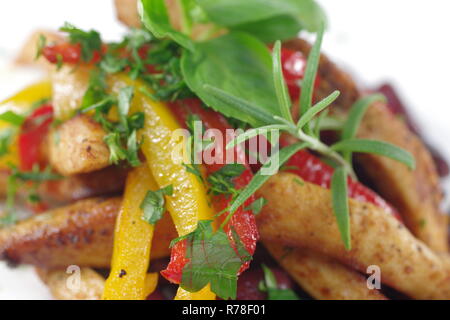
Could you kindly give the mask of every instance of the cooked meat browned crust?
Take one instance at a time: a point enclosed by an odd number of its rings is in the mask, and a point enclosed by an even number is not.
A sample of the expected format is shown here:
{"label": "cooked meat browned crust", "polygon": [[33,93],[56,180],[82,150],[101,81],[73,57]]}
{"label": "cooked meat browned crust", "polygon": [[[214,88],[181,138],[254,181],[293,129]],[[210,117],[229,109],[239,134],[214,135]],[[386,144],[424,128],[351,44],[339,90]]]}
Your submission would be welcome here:
{"label": "cooked meat browned crust", "polygon": [[69,206],[56,209],[50,212],[35,216],[8,228],[0,229],[0,256],[10,262],[30,264],[45,268],[64,268],[73,264],[80,266],[99,267],[108,267],[111,261],[114,227],[115,220],[121,206],[121,197],[108,199],[99,198],[83,200]]}
{"label": "cooked meat browned crust", "polygon": [[[65,268],[70,265],[77,265],[81,267],[108,268],[111,262],[115,221],[121,207],[122,197],[114,198],[96,198],[79,201],[69,206],[59,208],[44,214],[34,216],[11,227],[0,229],[0,258],[15,263],[32,264],[42,268]],[[169,214],[165,214],[156,226],[152,246],[152,258],[156,259],[169,256],[170,254],[169,244],[177,235]]]}
{"label": "cooked meat browned crust", "polygon": [[55,129],[50,135],[48,140],[49,158],[50,163],[55,170],[61,174],[67,176],[83,173],[86,173],[105,168],[110,165],[109,160],[110,153],[108,147],[104,141],[105,133],[101,125],[88,116],[84,115],[79,115],[65,122]]}
{"label": "cooked meat browned crust", "polygon": [[[64,205],[80,200],[100,196],[116,195],[123,191],[128,169],[112,166],[90,173],[75,175],[56,180],[45,181],[40,184],[38,190],[39,197],[47,204],[53,207]],[[9,170],[0,170],[0,197],[5,197],[7,190],[7,179],[9,175]],[[29,193],[20,187],[17,193],[20,198],[25,198]]]}
{"label": "cooked meat browned crust", "polygon": [[[356,159],[372,180],[381,196],[390,201],[401,213],[408,228],[420,239],[437,252],[448,252],[447,231],[445,217],[439,210],[442,194],[439,184],[438,174],[429,152],[421,140],[409,130],[407,126],[401,119],[394,117],[385,104],[379,102],[371,106],[362,121],[358,134],[358,138],[373,139],[389,142],[411,152],[416,160],[416,169],[412,171],[407,169],[403,164],[376,155],[358,155]],[[364,94],[356,85],[349,75],[336,67],[326,56],[322,55],[319,68],[320,84],[316,92],[318,99],[323,98],[335,90],[339,90],[341,95],[331,110],[345,112]],[[304,40],[297,39],[286,43],[285,47],[308,54],[311,46]]]}
{"label": "cooked meat browned crust", "polygon": [[350,199],[350,222],[352,241],[352,250],[346,251],[343,245],[331,204],[331,194],[328,190],[306,182],[301,185],[296,182],[298,176],[287,173],[280,173],[269,180],[261,189],[258,194],[269,201],[257,218],[258,227],[263,241],[282,243],[289,246],[305,247],[336,259],[349,266],[363,272],[371,265],[379,266],[381,270],[381,278],[384,283],[413,298],[420,299],[450,299],[450,272],[447,262],[414,236],[392,215],[375,206]]}
{"label": "cooked meat browned crust", "polygon": [[137,5],[137,0],[114,0],[116,11],[117,19],[121,22],[130,27],[138,28],[142,25],[138,14]]}
{"label": "cooked meat browned crust", "polygon": [[49,202],[56,202],[61,204],[65,204],[88,198],[110,195],[114,195],[122,192],[124,188],[126,178],[129,169],[113,166],[111,166],[104,169],[88,173],[70,176],[60,180],[54,180],[45,182],[40,185],[39,193],[44,201],[47,196]]}
{"label": "cooked meat browned crust", "polygon": [[384,300],[387,298],[376,289],[369,289],[365,278],[359,273],[333,259],[308,249],[300,248],[295,248],[281,245],[274,242],[264,242],[265,246],[271,254],[299,285],[315,299],[324,300]]}

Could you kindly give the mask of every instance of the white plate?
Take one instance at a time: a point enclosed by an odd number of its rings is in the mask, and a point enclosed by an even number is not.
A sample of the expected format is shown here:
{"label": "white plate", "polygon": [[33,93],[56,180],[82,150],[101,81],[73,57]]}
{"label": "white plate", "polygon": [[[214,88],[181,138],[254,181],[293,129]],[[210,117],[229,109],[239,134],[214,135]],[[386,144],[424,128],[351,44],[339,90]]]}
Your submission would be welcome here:
{"label": "white plate", "polygon": [[[447,96],[449,90],[450,54],[446,31],[450,29],[450,21],[447,16],[449,11],[449,1],[429,0],[424,7],[423,1],[411,0],[407,2],[387,0],[320,0],[330,17],[330,30],[325,39],[324,48],[328,55],[354,73],[365,84],[375,86],[386,79],[397,87],[410,108],[427,139],[439,148],[450,159],[450,147],[448,141],[450,134],[450,108]],[[13,30],[9,33],[4,31],[0,32],[0,101],[40,77],[35,71],[20,69],[11,69],[7,64],[14,51],[18,49],[28,34],[34,29],[42,26],[54,29],[67,20],[83,28],[94,27],[107,35],[107,39],[118,38],[123,30],[114,19],[111,0],[69,0],[63,1],[46,0],[34,1],[17,0],[0,2],[0,30]],[[47,289],[38,279],[30,267],[11,269],[0,263],[0,299],[49,299],[50,295]],[[445,190],[450,192],[449,183],[446,183]],[[40,8],[48,9],[36,14]]]}

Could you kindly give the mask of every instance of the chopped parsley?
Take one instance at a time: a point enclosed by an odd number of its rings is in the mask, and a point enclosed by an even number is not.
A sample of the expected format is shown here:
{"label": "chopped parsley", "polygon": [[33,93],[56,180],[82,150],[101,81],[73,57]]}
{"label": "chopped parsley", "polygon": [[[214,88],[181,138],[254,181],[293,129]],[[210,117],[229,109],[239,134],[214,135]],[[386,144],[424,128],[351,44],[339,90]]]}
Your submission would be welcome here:
{"label": "chopped parsley", "polygon": [[154,225],[161,219],[165,211],[165,200],[164,196],[173,196],[173,187],[174,186],[170,185],[166,187],[156,191],[148,191],[140,206],[143,211],[142,219],[149,223],[149,224]]}
{"label": "chopped parsley", "polygon": [[210,220],[199,221],[197,229],[193,232],[175,241],[187,240],[187,244],[186,257],[189,261],[183,269],[181,287],[190,292],[196,292],[200,290],[210,283],[212,291],[216,293],[222,299],[236,299],[238,272],[243,262],[251,260],[251,255],[246,251],[244,246],[235,232],[233,238],[238,254],[232,247],[226,233],[221,229],[214,232]]}
{"label": "chopped parsley", "polygon": [[215,172],[208,176],[207,180],[210,186],[210,191],[215,195],[225,194],[223,195],[235,195],[239,192],[235,188],[234,184],[233,179],[241,175],[245,170],[245,165],[237,163],[232,164],[227,164]]}
{"label": "chopped parsley", "polygon": [[100,35],[97,31],[93,30],[88,31],[84,31],[78,28],[67,22],[58,30],[68,33],[70,43],[75,44],[80,44],[81,50],[81,57],[84,62],[90,62],[94,56],[94,52],[98,52],[101,51],[102,45],[102,41]]}

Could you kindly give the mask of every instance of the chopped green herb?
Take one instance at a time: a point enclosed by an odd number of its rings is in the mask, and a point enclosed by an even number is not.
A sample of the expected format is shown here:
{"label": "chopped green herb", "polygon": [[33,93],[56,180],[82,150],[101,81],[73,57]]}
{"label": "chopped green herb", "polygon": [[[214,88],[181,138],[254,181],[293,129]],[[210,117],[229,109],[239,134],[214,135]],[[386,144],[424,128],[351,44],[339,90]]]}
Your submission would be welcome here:
{"label": "chopped green herb", "polygon": [[187,239],[187,244],[186,257],[189,261],[183,269],[181,287],[190,292],[196,292],[200,290],[210,283],[212,291],[216,293],[221,299],[235,299],[237,290],[237,274],[243,262],[248,261],[252,258],[245,249],[236,233],[233,237],[239,256],[231,246],[227,234],[221,229],[214,232],[211,225],[212,221],[208,221],[203,220],[198,223],[197,230],[178,240]]}
{"label": "chopped green herb", "polygon": [[264,281],[259,282],[259,290],[263,292],[267,292],[268,296],[268,300],[299,300],[298,296],[293,290],[286,288],[280,288],[275,277],[273,273],[266,265],[262,264],[262,268],[264,273]]}
{"label": "chopped green herb", "polygon": [[210,186],[210,192],[216,195],[224,194],[227,195],[236,195],[237,191],[234,186],[233,179],[241,175],[245,171],[245,167],[243,164],[236,163],[232,164],[227,164],[215,172],[208,176],[207,180]]}
{"label": "chopped green herb", "polygon": [[149,224],[154,225],[161,219],[164,213],[165,209],[165,201],[164,196],[172,196],[173,192],[173,186],[171,185],[156,191],[148,191],[145,197],[140,206],[143,211],[142,219],[148,222]]}
{"label": "chopped green herb", "polygon": [[13,125],[14,126],[18,127],[22,125],[25,120],[25,117],[14,112],[10,110],[8,110],[1,114],[0,115],[0,120],[4,121]]}
{"label": "chopped green herb", "polygon": [[263,207],[267,204],[267,200],[265,198],[261,197],[262,198],[259,198],[254,201],[247,207],[244,209],[247,210],[252,211],[254,215],[258,215],[261,211]]}
{"label": "chopped green herb", "polygon": [[98,32],[94,30],[84,31],[78,28],[67,22],[60,29],[60,31],[68,33],[69,41],[73,44],[80,44],[81,48],[81,57],[84,62],[90,62],[94,56],[94,52],[98,52],[101,51],[102,45],[102,41]]}

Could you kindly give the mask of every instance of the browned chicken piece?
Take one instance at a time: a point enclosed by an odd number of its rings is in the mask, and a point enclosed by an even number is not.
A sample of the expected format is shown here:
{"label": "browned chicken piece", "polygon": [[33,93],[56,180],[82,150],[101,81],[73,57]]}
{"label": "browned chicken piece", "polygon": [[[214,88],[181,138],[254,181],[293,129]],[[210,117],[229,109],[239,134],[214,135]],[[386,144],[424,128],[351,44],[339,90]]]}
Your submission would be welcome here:
{"label": "browned chicken piece", "polygon": [[304,290],[316,299],[321,300],[384,300],[387,298],[376,289],[369,289],[365,278],[361,274],[354,270],[345,266],[334,259],[325,256],[308,249],[285,246],[272,242],[264,242],[265,246],[277,261]]}
{"label": "browned chicken piece", "polygon": [[[115,198],[97,198],[78,201],[74,204],[66,207],[59,208],[44,214],[34,216],[11,227],[0,229],[0,258],[15,263],[31,264],[43,268],[65,268],[70,265],[77,265],[81,267],[108,268],[111,262],[115,221],[121,206],[121,197]],[[155,259],[170,256],[169,244],[176,236],[175,229],[170,219],[170,215],[165,214],[163,219],[157,224],[153,242],[152,255]]]}
{"label": "browned chicken piece", "polygon": [[47,213],[34,216],[11,227],[0,229],[0,255],[9,262],[31,264],[45,268],[64,268],[73,264],[80,266],[99,267],[108,267],[111,258],[114,226],[115,220],[121,206],[121,197],[111,199],[99,198],[83,200],[69,206],[56,209]]}
{"label": "browned chicken piece", "polygon": [[79,115],[65,122],[56,128],[50,133],[48,141],[49,161],[52,167],[59,173],[66,176],[90,172],[108,167],[110,164],[109,159],[110,153],[108,147],[104,141],[105,132],[100,124],[96,122],[87,115]]}
{"label": "browned chicken piece", "polygon": [[[379,140],[391,143],[411,152],[416,161],[416,169],[411,171],[402,164],[398,162],[374,155],[357,155],[356,159],[376,187],[378,193],[393,204],[400,212],[408,228],[420,239],[437,252],[448,252],[447,230],[444,216],[439,209],[442,195],[437,171],[429,151],[423,143],[407,126],[402,120],[392,114],[385,104],[378,102],[370,107],[362,121],[358,134],[358,138]],[[342,93],[331,110],[345,113],[364,93],[358,89],[355,83],[350,76],[335,66],[326,56],[322,55],[319,68],[320,84],[316,92],[317,98],[322,99],[336,89]],[[287,48],[308,54],[311,46],[305,41],[298,39],[284,44]]]}
{"label": "browned chicken piece", "polygon": [[111,166],[104,169],[88,173],[70,176],[59,180],[48,181],[41,184],[39,188],[39,193],[42,199],[50,203],[66,204],[80,200],[100,196],[115,195],[122,192],[124,188],[127,175],[129,170],[125,168]]}
{"label": "browned chicken piece", "polygon": [[56,119],[64,121],[72,118],[80,107],[84,96],[89,85],[90,76],[93,68],[90,66],[83,66],[81,65],[74,69],[73,66],[63,66],[59,69],[53,68],[51,73],[52,89],[52,103],[54,111],[54,115]]}
{"label": "browned chicken piece", "polygon": [[138,13],[137,4],[138,0],[114,0],[115,7],[116,9],[117,19],[121,22],[130,27],[139,28],[141,24],[140,18]]}
{"label": "browned chicken piece", "polygon": [[78,269],[75,265],[74,268],[50,270],[42,269],[38,269],[36,270],[42,281],[48,286],[53,297],[58,300],[100,300],[102,296],[105,280],[102,275],[99,274],[94,270],[90,268],[82,268]]}
{"label": "browned chicken piece", "polygon": [[374,265],[381,269],[381,278],[384,283],[413,298],[420,299],[450,299],[450,272],[447,262],[409,232],[394,216],[371,204],[349,200],[352,249],[348,252],[344,247],[332,208],[330,191],[315,185],[304,182],[301,186],[298,182],[298,176],[286,173],[280,173],[270,179],[257,194],[269,201],[257,218],[258,227],[263,241],[281,243],[289,246],[304,247],[334,258],[345,264],[364,273],[368,267]]}
{"label": "browned chicken piece", "polygon": [[40,37],[44,36],[47,44],[54,42],[63,40],[62,35],[56,32],[47,30],[37,30],[31,34],[22,47],[18,55],[15,60],[15,63],[19,65],[29,65],[46,68],[47,70],[54,67],[43,57],[37,58],[38,46]]}
{"label": "browned chicken piece", "polygon": [[[45,181],[40,184],[38,190],[38,194],[41,199],[52,208],[57,206],[66,205],[74,202],[80,200],[94,197],[112,195],[117,195],[123,191],[127,174],[129,169],[111,166],[104,169],[84,174],[75,175],[56,180]],[[9,174],[9,170],[0,170],[0,197],[5,197],[7,190],[7,181]],[[17,194],[19,198],[24,199],[28,196],[28,191],[19,187]]]}

